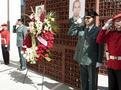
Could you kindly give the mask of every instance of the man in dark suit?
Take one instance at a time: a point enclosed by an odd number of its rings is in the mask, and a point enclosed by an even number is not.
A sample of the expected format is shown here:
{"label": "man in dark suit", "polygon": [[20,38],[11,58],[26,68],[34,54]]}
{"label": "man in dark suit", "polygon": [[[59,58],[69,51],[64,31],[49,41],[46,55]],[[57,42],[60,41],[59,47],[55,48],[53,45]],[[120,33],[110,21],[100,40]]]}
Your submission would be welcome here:
{"label": "man in dark suit", "polygon": [[92,12],[88,12],[85,14],[84,21],[83,19],[81,23],[79,23],[77,22],[70,26],[72,27],[69,28],[68,35],[74,36],[72,35],[76,35],[78,36],[78,40],[75,52],[74,58],[80,65],[80,70],[81,76],[80,74],[81,86],[81,90],[97,90],[97,85],[98,69],[100,65],[101,65],[103,53],[103,48],[102,46],[104,45],[98,45],[98,43],[96,43],[96,38],[98,34],[99,30],[97,26],[95,26],[95,18],[98,14],[94,11],[90,11]]}

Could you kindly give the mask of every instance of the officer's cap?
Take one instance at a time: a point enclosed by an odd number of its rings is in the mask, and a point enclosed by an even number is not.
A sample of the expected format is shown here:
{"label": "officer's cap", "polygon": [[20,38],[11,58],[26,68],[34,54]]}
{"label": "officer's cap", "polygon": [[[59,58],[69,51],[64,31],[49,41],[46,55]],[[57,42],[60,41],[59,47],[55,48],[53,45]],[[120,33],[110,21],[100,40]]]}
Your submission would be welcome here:
{"label": "officer's cap", "polygon": [[87,11],[85,14],[85,16],[89,16],[93,17],[98,16],[97,12],[92,10],[91,11]]}
{"label": "officer's cap", "polygon": [[9,25],[5,23],[0,26],[7,26]]}
{"label": "officer's cap", "polygon": [[121,19],[121,13],[118,14],[114,16],[113,17],[112,19],[114,20]]}

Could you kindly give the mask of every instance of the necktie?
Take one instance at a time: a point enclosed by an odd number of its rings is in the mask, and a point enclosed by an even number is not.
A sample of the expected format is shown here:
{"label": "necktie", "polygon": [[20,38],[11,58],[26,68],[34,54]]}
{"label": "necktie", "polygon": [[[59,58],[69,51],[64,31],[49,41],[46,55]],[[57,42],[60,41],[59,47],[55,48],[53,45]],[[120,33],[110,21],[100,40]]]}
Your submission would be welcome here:
{"label": "necktie", "polygon": [[89,32],[89,28],[86,28],[85,31],[85,39],[87,39],[89,33],[87,32]]}
{"label": "necktie", "polygon": [[89,28],[86,28],[86,31],[89,32]]}

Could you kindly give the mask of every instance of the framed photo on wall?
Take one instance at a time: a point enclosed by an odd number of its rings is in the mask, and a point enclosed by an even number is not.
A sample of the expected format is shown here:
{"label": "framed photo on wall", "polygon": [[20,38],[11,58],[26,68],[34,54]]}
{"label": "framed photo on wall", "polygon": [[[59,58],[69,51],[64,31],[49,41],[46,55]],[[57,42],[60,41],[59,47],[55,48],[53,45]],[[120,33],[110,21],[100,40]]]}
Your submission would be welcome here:
{"label": "framed photo on wall", "polygon": [[40,14],[40,12],[45,11],[44,5],[40,5],[35,7],[35,12],[36,14]]}
{"label": "framed photo on wall", "polygon": [[70,18],[74,16],[78,16],[83,17],[85,14],[85,0],[69,0],[69,18]]}
{"label": "framed photo on wall", "polygon": [[76,22],[78,21],[76,20],[80,20],[78,19],[83,20],[80,18],[84,17],[85,13],[85,0],[69,0],[69,27]]}
{"label": "framed photo on wall", "polygon": [[35,19],[37,20],[41,20],[39,21],[44,22],[45,17],[45,13],[46,11],[44,7],[44,5],[38,5],[40,6],[36,6],[35,9]]}

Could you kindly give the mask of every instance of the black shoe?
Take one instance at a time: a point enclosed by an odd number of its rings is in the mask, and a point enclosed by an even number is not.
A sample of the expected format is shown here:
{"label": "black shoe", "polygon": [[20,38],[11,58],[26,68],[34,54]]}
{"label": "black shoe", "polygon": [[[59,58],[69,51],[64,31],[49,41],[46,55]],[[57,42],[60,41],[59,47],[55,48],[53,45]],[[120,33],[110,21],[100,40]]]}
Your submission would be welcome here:
{"label": "black shoe", "polygon": [[9,65],[9,63],[4,63],[5,65]]}

